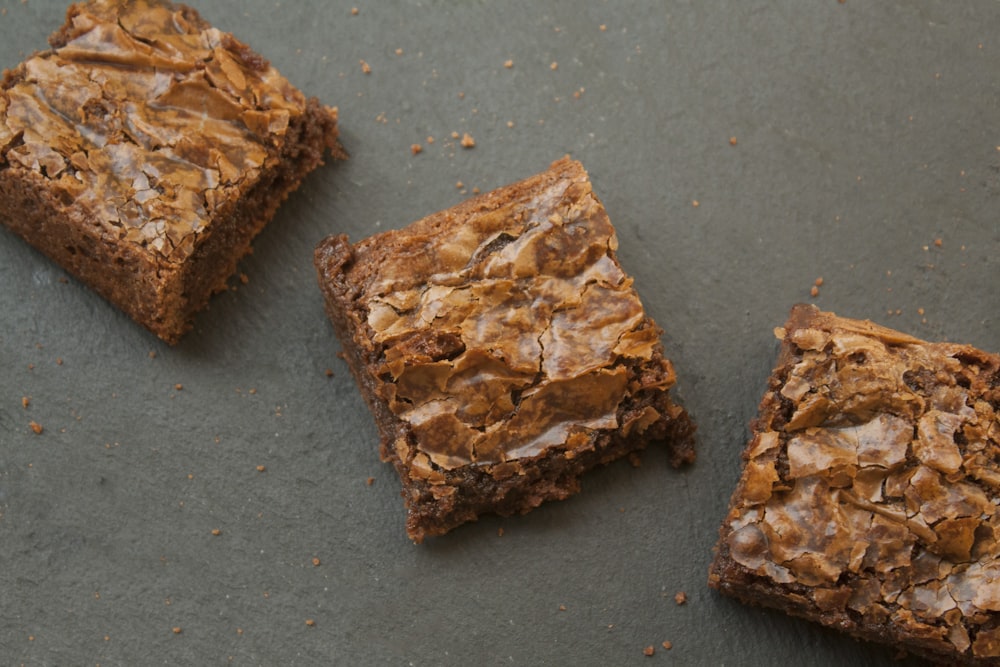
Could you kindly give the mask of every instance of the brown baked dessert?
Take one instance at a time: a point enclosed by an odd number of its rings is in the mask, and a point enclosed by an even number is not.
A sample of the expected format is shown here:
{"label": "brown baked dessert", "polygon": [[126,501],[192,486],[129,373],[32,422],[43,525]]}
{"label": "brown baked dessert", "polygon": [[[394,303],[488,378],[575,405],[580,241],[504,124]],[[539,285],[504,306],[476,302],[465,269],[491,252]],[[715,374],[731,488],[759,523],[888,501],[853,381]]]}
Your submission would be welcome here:
{"label": "brown baked dessert", "polygon": [[565,157],[539,175],[472,199],[399,230],[381,233],[351,246],[345,236],[331,236],[317,246],[315,261],[329,316],[343,344],[345,357],[380,428],[382,460],[391,461],[399,474],[408,511],[407,532],[414,541],[443,533],[488,511],[504,515],[526,512],[547,500],[564,498],[579,490],[579,477],[587,470],[640,449],[654,441],[665,441],[673,464],[693,461],[693,426],[686,412],[671,401],[668,391],[676,379],[671,363],[663,357],[659,328],[647,317],[629,278],[616,260],[617,236],[581,165]]}
{"label": "brown baked dessert", "polygon": [[211,294],[223,289],[239,260],[282,201],[321,160],[327,148],[340,158],[336,110],[304,97],[263,58],[230,35],[211,27],[192,9],[160,0],[96,1],[70,6],[65,25],[50,37],[51,50],[38,53],[4,75],[0,91],[0,221],[165,341],[173,343],[192,326],[193,313],[205,306]]}
{"label": "brown baked dessert", "polygon": [[777,334],[782,341],[781,352],[744,453],[745,465],[723,526],[709,580],[710,585],[745,602],[777,608],[869,640],[883,642],[935,660],[974,665],[1000,665],[1000,357],[963,345],[926,342],[868,322],[843,318],[800,304]]}

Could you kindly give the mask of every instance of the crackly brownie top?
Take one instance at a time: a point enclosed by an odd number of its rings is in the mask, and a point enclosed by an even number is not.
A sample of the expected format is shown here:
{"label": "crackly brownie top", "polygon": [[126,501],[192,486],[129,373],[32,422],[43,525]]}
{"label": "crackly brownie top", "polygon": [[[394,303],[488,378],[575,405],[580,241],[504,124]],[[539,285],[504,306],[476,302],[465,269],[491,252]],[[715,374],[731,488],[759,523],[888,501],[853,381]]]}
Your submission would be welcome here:
{"label": "crackly brownie top", "polygon": [[7,74],[0,92],[0,169],[16,166],[47,180],[59,199],[84,205],[99,222],[106,237],[130,241],[169,261],[181,261],[191,254],[196,239],[217,209],[255,181],[288,128],[290,119],[303,111],[306,99],[263,59],[231,36],[209,26],[193,10],[158,0],[113,1],[99,0],[70,6],[64,27],[50,38],[53,48],[35,55]]}
{"label": "crackly brownie top", "polygon": [[953,650],[980,658],[1000,655],[1000,416],[1000,358],[963,345],[927,343],[885,328],[800,306],[777,335],[785,340],[779,378],[764,401],[773,408],[763,414],[748,451],[745,470],[730,517],[727,543],[733,559],[753,572],[779,583],[812,587],[807,594],[821,610],[853,611],[872,621],[889,621],[943,651]]}
{"label": "crackly brownie top", "polygon": [[494,464],[494,474],[501,474],[507,462],[538,454],[554,446],[572,452],[590,444],[589,432],[598,429],[642,430],[661,415],[650,406],[620,425],[617,410],[627,392],[656,387],[665,391],[675,380],[668,364],[659,364],[640,377],[630,376],[627,364],[652,359],[661,333],[646,317],[631,280],[615,260],[616,235],[579,162],[562,159],[544,173],[417,222],[402,231],[384,233],[357,244],[355,274],[364,278],[358,302],[368,305],[367,322],[380,351],[379,390],[395,414],[411,426],[419,452],[411,463],[415,472],[432,480],[442,475],[429,462],[447,471],[468,464]]}

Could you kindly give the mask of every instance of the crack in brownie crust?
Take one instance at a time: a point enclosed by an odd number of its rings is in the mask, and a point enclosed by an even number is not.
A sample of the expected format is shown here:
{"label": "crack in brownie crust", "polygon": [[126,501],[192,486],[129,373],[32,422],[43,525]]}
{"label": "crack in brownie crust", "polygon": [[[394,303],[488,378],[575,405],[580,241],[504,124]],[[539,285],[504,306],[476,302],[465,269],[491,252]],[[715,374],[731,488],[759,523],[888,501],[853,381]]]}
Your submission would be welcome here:
{"label": "crack in brownie crust", "polygon": [[50,38],[52,49],[37,54],[4,75],[0,96],[0,221],[164,340],[175,343],[213,293],[223,289],[252,240],[306,174],[320,164],[327,148],[340,158],[336,110],[307,99],[261,57],[232,36],[209,26],[193,9],[160,0],[98,1],[70,6],[65,25]]}
{"label": "crack in brownie crust", "polygon": [[403,230],[379,234],[352,246],[344,236],[332,236],[317,246],[316,263],[329,314],[344,345],[346,358],[380,427],[382,459],[395,463],[409,511],[408,532],[415,541],[444,532],[487,511],[508,515],[529,510],[546,500],[563,498],[577,491],[582,472],[658,441],[666,441],[674,465],[693,460],[692,425],[686,413],[668,397],[676,378],[671,363],[663,357],[659,329],[646,315],[629,278],[615,259],[616,235],[579,162],[563,159],[541,174],[418,221]]}
{"label": "crack in brownie crust", "polygon": [[1000,663],[1000,357],[964,345],[929,343],[871,323],[841,318],[809,306],[795,306],[785,327],[776,331],[783,348],[744,455],[744,469],[722,528],[709,584],[744,601],[774,607],[868,639],[892,644],[933,659],[977,665]]}

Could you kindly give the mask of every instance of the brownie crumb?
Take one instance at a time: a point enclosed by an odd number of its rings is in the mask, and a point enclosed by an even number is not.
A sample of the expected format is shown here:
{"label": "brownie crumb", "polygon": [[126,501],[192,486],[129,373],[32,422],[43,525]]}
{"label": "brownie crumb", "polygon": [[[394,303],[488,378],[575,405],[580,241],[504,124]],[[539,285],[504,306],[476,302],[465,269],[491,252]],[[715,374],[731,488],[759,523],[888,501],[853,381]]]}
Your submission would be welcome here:
{"label": "brownie crumb", "polygon": [[499,527],[501,528],[498,528],[497,533],[498,537],[503,537],[504,533],[504,531],[503,527]]}
{"label": "brownie crumb", "polygon": [[471,148],[475,147],[476,143],[473,137],[468,133],[464,133],[461,139],[460,143],[463,148]]}
{"label": "brownie crumb", "polygon": [[513,60],[509,59],[504,62],[504,67],[508,69],[514,68],[513,67]]}
{"label": "brownie crumb", "polygon": [[566,611],[567,609],[566,605],[562,604],[560,604],[558,609],[560,610],[558,611]]}
{"label": "brownie crumb", "polygon": [[554,61],[550,64],[550,69],[554,71],[558,69],[558,63]]}
{"label": "brownie crumb", "polygon": [[172,628],[173,635],[174,634],[180,634],[182,633],[182,629],[180,626],[176,626]]}
{"label": "brownie crumb", "polygon": [[375,480],[375,478],[373,477],[368,477],[366,481],[366,485],[368,486],[372,486]]}
{"label": "brownie crumb", "polygon": [[177,383],[173,386],[176,391],[180,391],[183,390],[183,386],[181,383]]}
{"label": "brownie crumb", "polygon": [[669,650],[672,649],[672,642],[666,640],[664,641],[663,641],[661,645],[665,650]]}
{"label": "brownie crumb", "polygon": [[352,16],[356,16],[359,14],[359,10],[357,7],[353,7],[351,10],[351,14]]}
{"label": "brownie crumb", "polygon": [[363,73],[367,75],[371,73],[371,68],[369,64],[365,60],[361,59],[359,62]]}
{"label": "brownie crumb", "polygon": [[217,528],[213,528],[215,529],[212,529],[211,533],[213,536],[217,536],[221,535],[222,531]]}
{"label": "brownie crumb", "polygon": [[29,425],[32,431],[36,434],[41,434],[44,430],[42,426],[38,423],[34,421],[30,421]]}
{"label": "brownie crumb", "polygon": [[266,470],[266,466],[262,465],[257,465],[256,468],[257,471],[261,473],[265,472]]}
{"label": "brownie crumb", "polygon": [[27,396],[23,396],[21,400],[22,406],[22,407],[26,409],[29,407],[31,399]]}
{"label": "brownie crumb", "polygon": [[679,591],[674,595],[674,600],[677,605],[684,605],[687,601],[687,594],[683,591]]}
{"label": "brownie crumb", "polygon": [[422,152],[423,149],[421,145],[415,143],[411,145],[410,149],[412,154],[416,155]]}
{"label": "brownie crumb", "polygon": [[655,650],[654,646],[650,645],[643,649],[643,652],[644,656],[650,657],[654,655],[655,651]]}
{"label": "brownie crumb", "polygon": [[817,297],[819,294],[819,289],[815,285],[810,288],[810,295],[813,297]]}
{"label": "brownie crumb", "polygon": [[306,626],[310,627],[314,627],[315,625],[315,620],[310,618],[305,621]]}
{"label": "brownie crumb", "polygon": [[736,146],[738,142],[736,136],[731,136],[729,139],[729,144],[732,146]]}
{"label": "brownie crumb", "polygon": [[692,202],[691,202],[693,207],[696,208],[700,206],[700,202],[697,200],[692,200]]}
{"label": "brownie crumb", "polygon": [[334,377],[334,373],[332,369],[330,368],[326,368],[324,372],[324,373],[326,377],[330,378]]}

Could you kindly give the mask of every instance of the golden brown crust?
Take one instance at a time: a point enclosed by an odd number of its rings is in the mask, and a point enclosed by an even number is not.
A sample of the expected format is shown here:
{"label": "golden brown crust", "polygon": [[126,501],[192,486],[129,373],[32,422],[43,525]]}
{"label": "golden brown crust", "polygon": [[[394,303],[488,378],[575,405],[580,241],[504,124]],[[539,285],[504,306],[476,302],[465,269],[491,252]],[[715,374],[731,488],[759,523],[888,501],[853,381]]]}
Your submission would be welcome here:
{"label": "golden brown crust", "polygon": [[744,455],[744,469],[721,532],[709,583],[748,602],[777,607],[866,638],[900,645],[916,653],[972,664],[997,664],[1000,659],[1000,592],[1000,552],[1000,358],[965,345],[927,342],[874,324],[835,316],[810,306],[796,306],[785,326],[776,330],[783,349]]}

